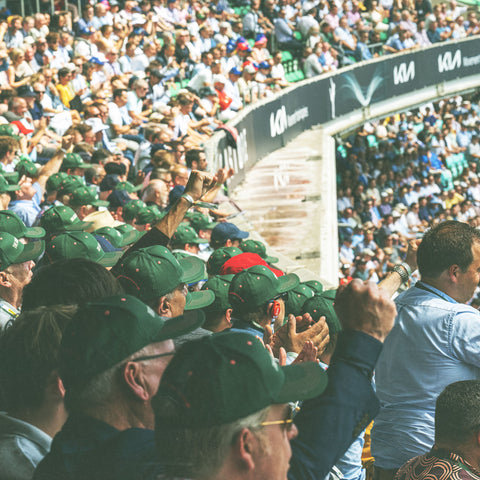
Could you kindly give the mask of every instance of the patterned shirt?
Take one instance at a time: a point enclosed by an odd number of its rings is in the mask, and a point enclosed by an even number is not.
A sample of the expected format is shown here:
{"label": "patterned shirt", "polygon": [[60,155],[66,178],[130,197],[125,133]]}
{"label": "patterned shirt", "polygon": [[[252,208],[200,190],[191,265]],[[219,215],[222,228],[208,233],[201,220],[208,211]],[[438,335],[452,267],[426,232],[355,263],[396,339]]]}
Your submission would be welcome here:
{"label": "patterned shirt", "polygon": [[425,479],[434,480],[480,480],[480,471],[475,468],[457,454],[434,447],[429,453],[416,457],[408,461],[397,473],[394,480],[421,480]]}

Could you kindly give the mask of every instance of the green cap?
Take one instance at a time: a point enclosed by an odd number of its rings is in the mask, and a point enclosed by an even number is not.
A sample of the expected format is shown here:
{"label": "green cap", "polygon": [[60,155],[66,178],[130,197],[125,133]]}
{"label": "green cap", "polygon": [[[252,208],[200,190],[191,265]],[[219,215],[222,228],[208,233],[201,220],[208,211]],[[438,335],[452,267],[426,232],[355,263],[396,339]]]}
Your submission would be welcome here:
{"label": "green cap", "polygon": [[0,271],[4,271],[8,267],[13,264],[17,264],[37,259],[41,255],[45,248],[45,244],[43,240],[38,240],[24,244],[16,237],[7,232],[0,232]]}
{"label": "green cap", "polygon": [[131,234],[134,238],[132,242],[130,243],[136,243],[137,240],[143,236],[146,232],[141,232],[136,229],[132,226],[128,224],[122,224],[115,227],[113,227],[117,230],[123,235]]}
{"label": "green cap", "polygon": [[134,185],[130,182],[126,181],[121,181],[123,182],[118,182],[115,187],[115,190],[123,190],[127,192],[128,193],[133,193],[142,190],[143,186],[142,184],[136,186]]}
{"label": "green cap", "polygon": [[300,283],[298,286],[286,293],[285,304],[285,315],[293,314],[294,316],[298,316],[302,314],[302,307],[306,300],[314,296],[314,291],[309,287],[303,283]]}
{"label": "green cap", "polygon": [[46,192],[49,193],[55,192],[55,191],[59,190],[62,181],[70,177],[67,173],[63,172],[59,172],[52,175],[47,179],[46,184]]}
{"label": "green cap", "polygon": [[224,313],[227,309],[231,308],[230,302],[228,297],[229,287],[234,275],[216,275],[211,278],[202,286],[202,290],[210,290],[214,292],[215,296],[215,301],[209,306],[204,309],[207,314],[211,312],[214,313],[221,312],[219,313]]}
{"label": "green cap", "polygon": [[321,294],[323,291],[323,287],[322,283],[317,280],[308,280],[310,281],[302,282],[313,290],[315,294]]}
{"label": "green cap", "polygon": [[328,325],[330,334],[339,333],[342,329],[342,327],[334,309],[334,299],[328,298],[328,296],[316,295],[313,297],[306,300],[302,308],[302,314],[309,313],[315,322],[317,322],[321,316],[325,316],[327,324]]}
{"label": "green cap", "polygon": [[189,244],[201,244],[208,243],[208,240],[202,239],[198,236],[195,230],[191,227],[187,225],[180,225],[177,229],[172,238],[171,243],[175,245],[176,244],[182,245]]}
{"label": "green cap", "polygon": [[123,218],[125,221],[129,221],[133,220],[140,209],[145,208],[146,208],[146,204],[143,201],[139,200],[133,200],[124,205],[124,206],[122,210],[122,214]]}
{"label": "green cap", "polygon": [[241,250],[246,253],[256,253],[261,257],[268,263],[276,263],[280,260],[276,257],[272,257],[267,255],[265,246],[262,242],[254,240],[248,239],[242,241],[240,245]]}
{"label": "green cap", "polygon": [[13,138],[17,140],[20,140],[21,136],[17,135],[15,132],[15,130],[12,125],[8,124],[2,124],[4,125],[0,125],[0,136],[8,136]]}
{"label": "green cap", "polygon": [[297,275],[293,274],[288,274],[277,278],[274,273],[265,266],[256,265],[236,274],[231,283],[229,291],[229,299],[234,310],[245,312],[251,312],[281,294],[293,289],[299,285],[299,279]]}
{"label": "green cap", "polygon": [[22,187],[18,184],[10,184],[4,176],[0,174],[0,194],[9,192],[13,192],[18,190]]}
{"label": "green cap", "polygon": [[165,212],[160,212],[158,208],[154,206],[150,206],[139,209],[135,217],[135,223],[139,225],[151,224],[153,225],[160,221],[166,214]]}
{"label": "green cap", "polygon": [[[310,399],[319,395],[325,390],[328,378],[326,373],[316,362],[307,362],[281,367],[273,359],[260,341],[248,333],[238,332],[221,332],[188,342],[180,348],[164,372],[153,406],[159,426],[163,429],[185,428],[189,429],[216,426],[228,424],[257,412],[271,405]],[[173,401],[177,407],[178,415],[162,414],[162,408],[156,408],[156,401]]]}
{"label": "green cap", "polygon": [[219,222],[212,222],[208,216],[203,214],[199,212],[193,212],[189,219],[190,224],[197,232],[200,230],[205,230],[209,229],[210,230],[214,228]]}
{"label": "green cap", "polygon": [[193,312],[170,319],[158,316],[153,310],[135,297],[128,295],[117,295],[81,306],[67,326],[63,335],[59,355],[59,361],[61,377],[67,389],[73,386],[81,386],[99,374],[107,370],[150,344],[175,338],[190,332],[203,324],[204,316],[202,312]]}
{"label": "green cap", "polygon": [[135,233],[135,228],[133,231],[122,233],[114,227],[103,227],[98,229],[93,232],[94,235],[102,236],[112,244],[116,248],[122,248],[134,242],[137,237]]}
{"label": "green cap", "polygon": [[[166,247],[156,245],[135,251],[123,258],[117,271],[117,277],[126,292],[135,296],[146,302],[170,293],[182,283],[199,282],[198,276],[203,277],[204,267],[203,261],[197,257],[191,256],[178,261]],[[196,308],[201,308],[212,303],[213,299],[209,292],[194,292],[189,294],[191,303],[198,300],[199,304]]]}
{"label": "green cap", "polygon": [[107,207],[109,204],[109,202],[100,200],[97,197],[96,192],[88,187],[84,186],[76,188],[70,195],[69,205],[73,207],[79,207],[85,205],[90,205],[98,207]]}
{"label": "green cap", "polygon": [[70,169],[81,168],[86,169],[91,167],[92,165],[88,163],[84,163],[81,156],[79,154],[75,153],[67,153],[64,157],[62,164],[62,169],[65,170]]}
{"label": "green cap", "polygon": [[37,167],[30,159],[21,158],[17,163],[14,170],[18,172],[20,176],[27,175],[25,176],[33,178],[37,176],[38,176],[39,169]]}
{"label": "green cap", "polygon": [[243,251],[236,247],[221,247],[213,252],[210,256],[207,262],[207,272],[211,275],[215,275],[220,274],[221,267],[223,266],[226,261],[235,256],[243,253]]}
{"label": "green cap", "polygon": [[57,191],[58,195],[69,195],[75,190],[79,188],[85,188],[86,186],[81,179],[77,176],[67,175],[68,176],[61,181]]}
{"label": "green cap", "polygon": [[94,261],[106,267],[111,267],[116,263],[124,252],[104,252],[95,237],[89,233],[85,232],[72,231],[63,233],[53,237],[46,248],[45,255],[48,260],[52,263],[62,260],[77,258],[82,258]]}
{"label": "green cap", "polygon": [[86,230],[93,222],[89,222],[81,221],[76,214],[70,207],[62,205],[58,205],[52,207],[44,212],[40,220],[40,224],[49,234],[62,233],[65,231],[80,230]]}
{"label": "green cap", "polygon": [[325,298],[329,299],[334,302],[336,297],[337,289],[332,289],[322,292],[321,296]]}
{"label": "green cap", "polygon": [[26,237],[27,238],[43,238],[45,235],[45,230],[40,227],[27,227],[17,214],[9,210],[0,210],[0,232],[7,232],[14,236],[18,238]]}

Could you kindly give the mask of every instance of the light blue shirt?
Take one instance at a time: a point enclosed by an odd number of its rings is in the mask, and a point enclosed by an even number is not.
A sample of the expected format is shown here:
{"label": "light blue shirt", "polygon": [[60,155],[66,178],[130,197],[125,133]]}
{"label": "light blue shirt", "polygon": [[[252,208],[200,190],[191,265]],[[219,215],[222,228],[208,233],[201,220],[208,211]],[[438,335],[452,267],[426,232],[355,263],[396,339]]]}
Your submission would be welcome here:
{"label": "light blue shirt", "polygon": [[440,290],[419,282],[427,290],[414,286],[395,299],[398,313],[395,325],[386,340],[376,368],[376,391],[381,403],[381,411],[375,420],[372,432],[372,452],[378,467],[386,469],[398,468],[411,458],[428,452],[434,443],[434,423],[435,403],[438,396],[448,384],[461,380],[480,379],[480,313],[472,307],[457,302]]}

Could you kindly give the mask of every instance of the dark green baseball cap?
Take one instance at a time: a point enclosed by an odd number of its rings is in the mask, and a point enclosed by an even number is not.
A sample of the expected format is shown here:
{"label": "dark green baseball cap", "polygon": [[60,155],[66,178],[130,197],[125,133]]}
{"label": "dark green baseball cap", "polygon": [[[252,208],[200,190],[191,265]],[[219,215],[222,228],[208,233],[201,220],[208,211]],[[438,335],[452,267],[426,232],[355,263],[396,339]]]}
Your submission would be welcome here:
{"label": "dark green baseball cap", "polygon": [[38,240],[24,244],[16,237],[7,232],[0,232],[0,271],[3,271],[11,265],[25,262],[35,260],[43,253],[45,246],[44,240]]}
{"label": "dark green baseball cap", "polygon": [[86,188],[85,183],[79,178],[81,177],[71,175],[67,175],[60,183],[57,191],[58,195],[70,195],[74,191],[79,188]]}
{"label": "dark green baseball cap", "polygon": [[343,329],[334,308],[334,297],[333,299],[323,295],[316,295],[313,297],[306,300],[302,308],[302,314],[309,313],[315,322],[317,322],[321,316],[325,316],[327,324],[328,325],[330,334],[338,333]]}
{"label": "dark green baseball cap", "polygon": [[81,221],[76,214],[70,207],[62,205],[56,205],[45,211],[40,220],[40,225],[50,234],[61,233],[65,231],[81,230],[85,230],[92,225],[92,222]]}
{"label": "dark green baseball cap", "polygon": [[223,266],[226,261],[235,256],[243,253],[243,251],[236,247],[221,247],[213,252],[210,256],[207,262],[207,272],[211,275],[215,275],[220,274],[221,267]]}
{"label": "dark green baseball cap", "polygon": [[160,317],[149,307],[132,295],[117,295],[80,306],[63,334],[59,355],[60,374],[67,390],[72,387],[80,387],[93,378],[151,344],[175,338],[193,331],[204,323],[204,314],[200,311],[192,312],[173,318]]}
{"label": "dark green baseball cap", "polygon": [[208,240],[203,239],[198,236],[195,230],[191,226],[185,225],[179,225],[171,240],[171,243],[176,244],[182,245],[187,244],[201,244],[208,243]]}
{"label": "dark green baseball cap", "polygon": [[135,235],[136,230],[122,233],[117,229],[113,227],[103,227],[96,230],[92,234],[101,236],[108,240],[115,248],[122,248],[134,242],[137,237],[136,233]]}
{"label": "dark green baseball cap", "polygon": [[74,189],[70,194],[70,198],[69,205],[73,207],[79,207],[85,205],[90,205],[98,207],[106,207],[109,205],[109,201],[98,200],[96,192],[88,187],[83,186]]}
{"label": "dark green baseball cap", "polygon": [[157,207],[153,206],[143,207],[143,208],[139,209],[135,216],[135,224],[142,225],[149,224],[153,225],[159,222],[166,214],[165,212],[161,212]]}
{"label": "dark green baseball cap", "polygon": [[222,313],[231,307],[228,295],[230,284],[234,276],[235,275],[215,275],[208,280],[202,287],[202,290],[210,290],[214,292],[215,298],[214,302],[209,306],[203,309],[207,313]]}
{"label": "dark green baseball cap", "polygon": [[15,167],[15,171],[19,172],[20,177],[24,175],[28,177],[34,178],[34,177],[38,176],[39,170],[37,167],[30,159],[26,158],[21,158],[17,163]]}
{"label": "dark green baseball cap", "polygon": [[[191,256],[178,261],[166,247],[157,245],[137,250],[126,256],[121,262],[117,271],[117,277],[127,293],[134,295],[147,303],[154,299],[170,293],[182,283],[188,284],[199,281],[199,277],[204,277],[204,262],[197,257]],[[187,303],[196,308],[201,308],[214,302],[210,292],[194,292],[187,295]]]}
{"label": "dark green baseball cap", "polygon": [[[152,404],[155,412],[158,424],[163,431],[171,429],[184,428],[190,429],[217,426],[228,424],[257,412],[271,405],[310,399],[320,395],[327,386],[327,373],[315,362],[307,362],[281,367],[273,359],[260,341],[248,333],[238,332],[221,332],[188,342],[181,347],[165,370],[161,380],[158,392]],[[156,407],[156,401],[162,402],[162,397],[174,402],[178,410],[178,415],[166,414]]]}
{"label": "dark green baseball cap", "polygon": [[17,135],[12,125],[8,124],[2,124],[4,125],[0,125],[0,136],[8,136],[13,138],[17,140],[20,140],[21,136]]}
{"label": "dark green baseball cap", "polygon": [[127,192],[128,193],[133,193],[142,190],[143,186],[142,184],[134,186],[131,182],[125,181],[121,181],[123,182],[118,182],[115,187],[115,190],[123,190]]}
{"label": "dark green baseball cap", "polygon": [[141,200],[133,200],[124,205],[122,211],[122,215],[125,221],[129,221],[133,220],[140,209],[145,208],[146,208],[146,204]]}
{"label": "dark green baseball cap", "polygon": [[316,294],[321,294],[323,291],[323,286],[321,282],[317,280],[309,280],[307,281],[301,283],[303,283],[311,288],[315,293]]}
{"label": "dark green baseball cap", "polygon": [[122,224],[114,227],[116,229],[123,235],[131,234],[134,238],[132,242],[130,243],[137,243],[135,242],[147,232],[141,232],[136,229],[132,226],[128,224]]}
{"label": "dark green baseball cap", "polygon": [[250,312],[281,294],[293,289],[299,285],[299,277],[293,273],[278,277],[267,267],[259,265],[255,265],[236,274],[231,283],[229,291],[229,300],[234,310],[245,312]]}
{"label": "dark green baseball cap", "polygon": [[55,192],[59,189],[62,182],[64,180],[71,177],[66,173],[64,172],[59,172],[52,175],[47,179],[46,184],[46,190],[47,194],[50,193]]}
{"label": "dark green baseball cap", "polygon": [[18,184],[10,184],[7,180],[3,174],[0,174],[0,194],[17,191],[18,190],[22,187]]}
{"label": "dark green baseball cap", "polygon": [[193,212],[188,219],[191,225],[197,232],[197,234],[199,230],[210,230],[214,228],[219,222],[212,222],[208,216],[203,214],[199,212]]}
{"label": "dark green baseball cap", "polygon": [[293,314],[294,316],[298,316],[302,314],[302,307],[306,300],[314,296],[314,291],[309,287],[303,283],[300,283],[298,286],[286,293],[286,297],[284,298],[285,304],[285,315]]}
{"label": "dark green baseball cap", "polygon": [[45,230],[40,227],[27,227],[17,214],[9,210],[0,210],[0,232],[7,232],[14,236],[18,238],[26,237],[27,238],[43,238],[45,235]]}
{"label": "dark green baseball cap", "polygon": [[62,260],[77,258],[82,258],[94,261],[106,267],[112,267],[124,253],[120,251],[112,252],[104,252],[99,243],[92,234],[86,232],[72,231],[60,234],[52,238],[46,248],[45,255],[46,259],[51,263]]}
{"label": "dark green baseball cap", "polygon": [[276,263],[280,260],[276,257],[268,256],[266,252],[266,247],[262,242],[250,239],[242,240],[240,245],[240,249],[244,252],[251,253],[256,253],[261,257],[268,263]]}
{"label": "dark green baseball cap", "polygon": [[84,163],[82,158],[79,154],[75,153],[67,153],[64,157],[62,164],[62,169],[66,170],[69,169],[81,168],[84,169],[90,168],[92,165],[88,163]]}

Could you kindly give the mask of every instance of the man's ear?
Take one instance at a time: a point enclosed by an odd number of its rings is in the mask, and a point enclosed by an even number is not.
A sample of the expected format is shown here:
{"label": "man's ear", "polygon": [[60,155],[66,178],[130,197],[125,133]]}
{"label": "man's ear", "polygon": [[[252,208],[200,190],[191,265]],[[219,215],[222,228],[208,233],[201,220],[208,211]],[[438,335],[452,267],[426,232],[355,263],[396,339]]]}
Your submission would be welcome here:
{"label": "man's ear", "polygon": [[171,309],[170,302],[168,301],[166,296],[163,296],[158,299],[157,309],[156,307],[156,313],[161,316],[167,317],[171,316]]}
{"label": "man's ear", "polygon": [[122,373],[123,379],[131,392],[139,399],[143,401],[148,401],[151,397],[148,389],[148,385],[144,382],[144,378],[141,374],[140,364],[136,362],[131,361],[126,363]]}
{"label": "man's ear", "polygon": [[253,471],[255,468],[255,459],[258,453],[258,440],[254,434],[247,428],[243,428],[237,436],[235,441],[233,442],[232,447],[233,459],[238,467],[243,471]]}
{"label": "man's ear", "polygon": [[233,325],[232,324],[232,313],[233,309],[229,308],[225,311],[225,318],[229,326]]}
{"label": "man's ear", "polygon": [[11,288],[12,284],[11,283],[8,279],[8,275],[6,272],[2,271],[0,273],[0,286],[7,288]]}
{"label": "man's ear", "polygon": [[457,283],[459,274],[462,273],[460,268],[459,265],[453,264],[455,265],[451,265],[448,269],[448,272],[449,278],[453,283]]}
{"label": "man's ear", "polygon": [[65,389],[62,381],[57,371],[52,371],[47,380],[46,390],[46,394],[49,398],[57,400],[63,400],[65,393]]}

